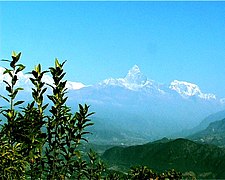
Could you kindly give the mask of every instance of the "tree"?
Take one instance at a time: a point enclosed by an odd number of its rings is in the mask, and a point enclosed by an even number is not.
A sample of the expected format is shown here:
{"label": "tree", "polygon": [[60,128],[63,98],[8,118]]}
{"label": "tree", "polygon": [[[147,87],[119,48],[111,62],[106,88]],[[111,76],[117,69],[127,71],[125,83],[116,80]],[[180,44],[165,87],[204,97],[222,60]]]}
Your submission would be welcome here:
{"label": "tree", "polygon": [[[77,170],[81,176],[85,176],[85,168],[81,171],[79,168],[80,162],[83,162],[82,158],[82,154],[78,148],[83,140],[87,141],[84,136],[89,133],[85,128],[92,125],[94,125],[88,117],[95,113],[89,113],[89,106],[79,104],[79,111],[73,114],[70,108],[66,105],[67,97],[65,96],[67,92],[66,85],[67,80],[63,80],[66,73],[64,72],[63,67],[65,61],[61,64],[56,58],[54,67],[50,67],[49,70],[54,82],[53,85],[49,84],[48,85],[52,90],[52,94],[48,96],[52,103],[49,111],[52,115],[45,115],[45,110],[49,105],[44,103],[44,94],[47,89],[46,85],[42,80],[45,73],[49,71],[41,71],[41,64],[37,65],[31,72],[32,77],[30,79],[34,86],[32,89],[32,93],[33,101],[25,106],[21,107],[22,111],[19,111],[15,108],[20,105],[24,104],[24,101],[15,101],[17,95],[23,88],[15,86],[18,80],[18,73],[24,70],[25,66],[18,63],[21,55],[21,53],[16,54],[14,51],[12,55],[12,60],[2,60],[9,63],[9,68],[5,68],[4,74],[7,74],[10,78],[10,82],[4,80],[8,94],[8,96],[0,96],[9,104],[9,108],[2,108],[1,111],[6,120],[1,129],[0,150],[2,157],[0,161],[1,165],[0,164],[1,177],[8,179],[22,179],[29,176],[32,179],[47,177],[47,179],[61,179],[70,178]],[[46,132],[42,131],[46,128]]]}
{"label": "tree", "polygon": [[8,93],[8,97],[3,96],[1,95],[0,97],[4,99],[8,103],[9,107],[1,110],[2,114],[6,119],[6,123],[2,126],[0,134],[0,151],[1,155],[0,164],[0,177],[3,179],[25,179],[25,170],[27,165],[27,161],[23,156],[23,143],[17,142],[17,124],[19,120],[20,115],[18,111],[16,111],[15,107],[23,103],[23,101],[14,101],[19,91],[24,90],[19,87],[15,87],[18,80],[18,73],[26,67],[22,64],[18,64],[19,58],[20,60],[21,53],[17,54],[14,51],[12,54],[12,60],[2,60],[9,63],[10,68],[5,68],[4,74],[8,74],[9,78],[9,81],[4,80],[3,82],[6,84],[6,90]]}

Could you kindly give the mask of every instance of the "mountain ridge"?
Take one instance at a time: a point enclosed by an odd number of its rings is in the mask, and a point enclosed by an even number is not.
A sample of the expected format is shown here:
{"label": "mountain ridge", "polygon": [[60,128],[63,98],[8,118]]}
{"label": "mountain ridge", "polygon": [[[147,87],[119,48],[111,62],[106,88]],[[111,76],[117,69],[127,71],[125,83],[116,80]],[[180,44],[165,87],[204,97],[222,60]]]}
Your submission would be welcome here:
{"label": "mountain ridge", "polygon": [[[140,90],[153,89],[160,94],[164,94],[168,93],[169,94],[174,92],[170,92],[171,90],[175,92],[184,98],[190,98],[195,96],[202,99],[207,100],[216,100],[217,98],[215,94],[211,93],[203,93],[198,85],[189,82],[177,80],[173,80],[167,87],[165,84],[161,84],[153,80],[148,79],[140,70],[140,68],[136,65],[134,65],[128,72],[126,76],[123,78],[109,78],[104,80],[97,85],[104,86],[117,86],[126,88],[132,90],[136,91]],[[222,102],[222,97],[220,102],[219,98],[220,103],[221,102]]]}
{"label": "mountain ridge", "polygon": [[208,127],[203,130],[197,132],[187,137],[189,139],[198,142],[206,144],[211,144],[216,145],[220,147],[225,147],[225,117],[224,119],[212,122],[208,125]]}
{"label": "mountain ridge", "polygon": [[206,145],[197,143],[186,139],[181,138],[173,140],[165,140],[140,145],[124,147],[119,146],[110,148],[103,153],[102,157],[110,166],[115,167],[119,170],[120,169],[129,168],[136,165],[145,165],[155,170],[160,171],[164,169],[175,169],[183,173],[192,171],[196,174],[197,178],[203,179],[208,178],[214,179],[217,178],[225,178],[224,167],[225,153],[225,149],[220,148],[212,145]]}
{"label": "mountain ridge", "polygon": [[[199,86],[193,83],[177,80],[172,81],[168,86],[164,84],[159,83],[153,80],[149,79],[143,74],[138,66],[139,65],[134,65],[128,72],[126,76],[123,78],[110,78],[106,79],[95,85],[90,85],[88,86],[80,82],[68,81],[67,82],[67,86],[68,90],[78,90],[84,88],[86,88],[92,86],[117,86],[121,87],[126,88],[133,91],[142,91],[149,92],[153,91],[155,93],[162,94],[160,95],[167,94],[173,94],[173,92],[175,92],[184,98],[190,98],[195,96],[202,99],[207,100],[217,100],[217,98],[215,94],[211,93],[204,93],[201,91]],[[32,85],[29,81],[30,76],[31,75],[20,72],[18,76],[19,81],[18,83],[19,85],[23,85],[26,89],[30,88]],[[7,74],[4,74],[4,68],[0,66],[0,84],[4,80],[8,81],[9,78]],[[48,75],[44,75],[43,80],[49,83],[50,84],[54,81],[52,81],[50,76]],[[220,103],[224,103],[223,99],[225,98],[221,98],[220,100],[219,98]]]}

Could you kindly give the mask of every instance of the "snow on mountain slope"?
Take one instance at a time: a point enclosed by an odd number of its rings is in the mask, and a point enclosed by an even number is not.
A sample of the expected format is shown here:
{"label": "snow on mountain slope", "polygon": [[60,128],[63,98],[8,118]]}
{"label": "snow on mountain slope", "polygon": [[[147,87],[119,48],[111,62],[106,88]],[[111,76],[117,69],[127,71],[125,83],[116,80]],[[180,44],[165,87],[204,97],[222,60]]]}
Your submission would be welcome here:
{"label": "snow on mountain slope", "polygon": [[195,84],[183,81],[181,81],[175,80],[171,82],[169,86],[164,85],[160,85],[160,84],[152,80],[150,80],[142,73],[137,65],[134,65],[128,72],[128,74],[123,78],[116,78],[118,79],[111,78],[107,79],[100,83],[101,86],[118,86],[131,90],[136,91],[140,91],[144,90],[144,91],[157,93],[162,94],[166,94],[164,93],[171,94],[171,90],[176,92],[179,95],[184,98],[197,97],[201,99],[208,100],[215,100],[216,98],[217,97],[213,94],[207,93],[202,93],[199,87]]}
{"label": "snow on mountain slope", "polygon": [[199,87],[195,84],[190,83],[188,82],[175,80],[173,81],[172,81],[169,87],[170,89],[175,91],[181,95],[181,96],[185,98],[189,97],[196,96],[203,99],[208,100],[212,99],[216,99],[216,96],[213,94],[208,94],[202,93]]}
{"label": "snow on mountain slope", "polygon": [[159,88],[159,84],[152,80],[148,80],[146,76],[143,74],[141,72],[138,66],[136,65],[134,65],[128,72],[128,74],[123,78],[116,78],[118,79],[111,78],[107,79],[100,83],[98,84],[101,86],[118,86],[131,90],[135,91],[142,90],[154,90],[159,93],[163,93],[163,91]]}
{"label": "snow on mountain slope", "polygon": [[[198,85],[191,83],[188,82],[175,80],[171,82],[169,86],[159,84],[153,80],[150,80],[142,73],[137,65],[135,65],[128,71],[127,75],[123,78],[110,78],[103,81],[98,84],[99,85],[105,87],[113,86],[117,86],[134,91],[141,91],[150,93],[154,95],[158,94],[159,95],[166,94],[164,93],[170,94],[175,91],[177,94],[184,98],[197,97],[201,99],[208,100],[215,100],[216,98],[217,97],[213,94],[207,93],[202,93]],[[32,85],[29,79],[32,76],[29,74],[25,74],[21,72],[20,72],[18,76],[19,81],[18,81],[17,85],[22,87],[26,90],[30,90],[32,86]],[[70,90],[78,90],[84,87],[86,87],[83,83],[79,82],[77,82],[67,81],[66,87]],[[5,68],[1,67],[0,68],[0,84],[2,84],[4,80],[9,81],[9,75],[5,74],[3,74]],[[45,82],[50,83],[48,84],[53,84],[53,80],[52,79],[49,75],[44,75],[43,80]],[[222,100],[221,103],[223,102]]]}
{"label": "snow on mountain slope", "polygon": [[147,81],[147,77],[141,73],[141,72],[138,66],[136,65],[134,65],[128,72],[128,73],[124,79],[128,84],[134,84],[141,85],[145,85]]}

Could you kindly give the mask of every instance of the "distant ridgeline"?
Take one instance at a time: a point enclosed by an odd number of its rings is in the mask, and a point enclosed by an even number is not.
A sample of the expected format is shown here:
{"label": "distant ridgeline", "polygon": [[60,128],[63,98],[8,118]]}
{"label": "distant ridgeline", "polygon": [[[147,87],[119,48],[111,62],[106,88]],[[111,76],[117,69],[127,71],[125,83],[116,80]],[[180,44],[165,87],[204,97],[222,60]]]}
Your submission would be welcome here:
{"label": "distant ridgeline", "polygon": [[220,147],[225,147],[225,119],[223,119],[218,121],[212,122],[211,122],[207,128],[192,135],[188,136],[188,138],[197,142],[208,144],[212,144],[216,145]]}

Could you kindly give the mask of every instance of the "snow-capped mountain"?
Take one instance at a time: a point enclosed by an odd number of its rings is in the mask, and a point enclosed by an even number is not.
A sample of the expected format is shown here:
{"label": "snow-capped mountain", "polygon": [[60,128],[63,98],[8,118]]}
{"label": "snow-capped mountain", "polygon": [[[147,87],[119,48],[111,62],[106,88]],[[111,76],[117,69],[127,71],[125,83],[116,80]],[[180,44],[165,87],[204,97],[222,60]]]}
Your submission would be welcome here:
{"label": "snow-capped mountain", "polygon": [[152,93],[160,93],[160,94],[164,93],[164,91],[160,89],[160,84],[154,81],[155,80],[150,80],[142,73],[137,65],[134,65],[128,72],[126,76],[123,78],[116,78],[118,79],[111,78],[107,79],[100,83],[99,84],[99,85],[104,87],[109,86],[117,86],[122,87],[126,89],[128,89],[132,91],[140,91]]}
{"label": "snow-capped mountain", "polygon": [[105,86],[118,86],[126,88],[134,91],[139,90],[147,86],[149,86],[153,85],[153,82],[148,80],[146,76],[142,74],[138,66],[136,65],[134,65],[133,68],[130,69],[128,73],[124,78],[120,78],[116,79],[112,78],[107,79],[100,83],[100,85]]}
{"label": "snow-capped mountain", "polygon": [[208,93],[209,94],[205,93],[202,93],[199,87],[195,84],[183,81],[182,81],[175,80],[171,82],[169,87],[170,89],[175,91],[181,95],[181,96],[185,98],[189,97],[196,96],[200,98],[208,100],[212,99],[214,100],[216,99],[216,95]]}
{"label": "snow-capped mountain", "polygon": [[118,79],[111,78],[107,79],[100,83],[101,86],[117,86],[125,88],[130,90],[137,91],[145,91],[153,92],[161,94],[168,94],[172,93],[171,90],[174,91],[184,98],[197,97],[201,99],[208,100],[216,100],[216,95],[215,95],[211,93],[202,93],[198,85],[188,82],[175,80],[171,82],[169,86],[163,85],[154,81],[155,80],[150,80],[142,73],[137,65],[134,65],[128,72],[128,74],[123,78],[116,78]]}
{"label": "snow-capped mountain", "polygon": [[[216,95],[215,95],[211,93],[202,93],[198,85],[188,82],[175,80],[171,82],[169,86],[163,85],[147,78],[140,70],[140,68],[136,65],[134,65],[128,72],[126,76],[123,78],[111,78],[104,80],[97,85],[105,87],[108,86],[116,86],[131,90],[132,91],[141,91],[160,94],[170,94],[172,89],[172,91],[174,91],[184,98],[187,98],[195,96],[201,99],[210,100],[216,100]],[[31,89],[32,85],[29,79],[32,76],[29,74],[25,74],[21,71],[18,75],[19,80],[17,84],[19,86],[24,87],[24,89],[28,91]],[[66,87],[70,90],[78,90],[82,88],[86,87],[83,83],[79,82],[78,82],[67,81]],[[2,84],[4,80],[9,81],[9,75],[3,73],[5,69],[2,67],[0,67],[0,84]],[[52,79],[49,75],[44,75],[43,80],[44,82],[48,82],[48,84],[53,84],[53,80]],[[222,99],[220,102],[223,103]]]}

